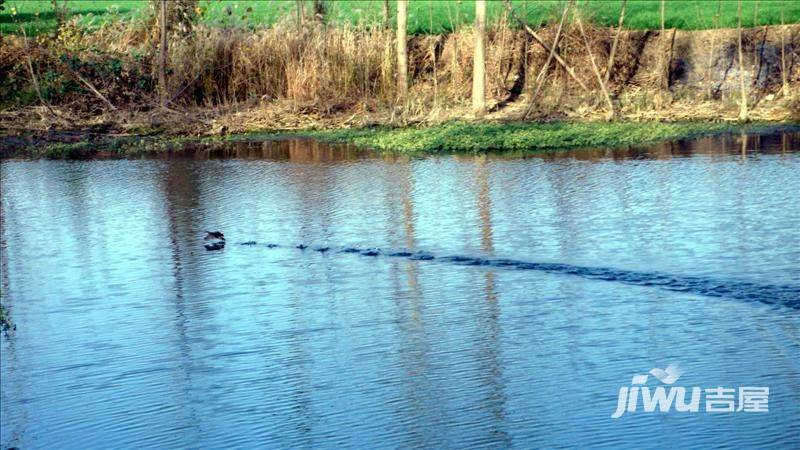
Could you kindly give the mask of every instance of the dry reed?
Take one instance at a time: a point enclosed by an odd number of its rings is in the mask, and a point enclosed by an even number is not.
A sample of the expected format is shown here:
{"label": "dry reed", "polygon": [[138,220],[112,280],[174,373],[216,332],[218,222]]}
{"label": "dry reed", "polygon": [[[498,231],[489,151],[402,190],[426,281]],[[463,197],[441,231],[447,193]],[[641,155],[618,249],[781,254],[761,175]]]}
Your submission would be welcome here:
{"label": "dry reed", "polygon": [[[300,27],[291,19],[270,27],[255,30],[198,26],[188,35],[173,34],[169,48],[168,88],[171,108],[194,107],[212,108],[274,106],[294,113],[323,115],[390,110],[395,103],[395,32],[387,28],[346,25],[329,26],[309,21]],[[70,69],[87,80],[118,107],[144,109],[156,107],[156,51],[145,21],[111,22],[94,32],[83,31],[77,23],[66,23],[56,42],[40,39],[30,53],[36,73],[70,76],[58,68],[71,61]],[[470,99],[474,29],[466,25],[449,34],[411,36],[408,47],[410,84],[408,116],[429,117],[434,107],[456,111],[468,105]],[[487,105],[493,112],[525,95],[549,53],[503,16],[489,27],[486,51]],[[629,114],[647,106],[648,93],[658,88],[657,45],[649,32],[633,31],[621,34],[608,89]],[[546,73],[545,89],[536,101],[536,118],[555,112],[572,115],[595,109],[597,96],[584,92],[560,65],[553,65]],[[559,54],[575,70],[575,76],[591,89],[600,89],[577,28],[569,24],[558,47]],[[685,62],[682,71],[694,64],[705,69],[697,91],[701,94],[708,87],[707,75],[717,77],[719,85],[728,90],[731,80],[727,73],[709,73],[706,50],[702,56],[692,46],[705,32],[680,32],[677,37],[675,60]],[[17,37],[7,36],[0,51],[0,68],[13,76],[16,91],[30,90],[25,64],[26,47]],[[585,23],[592,54],[600,61],[607,61],[615,31]],[[94,102],[63,82],[60,90],[48,87],[48,101],[55,105]],[[767,79],[779,81],[762,87],[766,91],[780,91],[779,61],[766,60]],[[787,27],[786,40],[787,55],[794,55],[800,39],[800,26]],[[536,30],[545,42],[552,42],[555,35],[555,23]],[[800,66],[794,58],[788,80],[796,86]],[[725,50],[725,42],[716,43],[720,59],[733,57]],[[693,84],[692,73],[674,76],[684,76],[686,85]],[[719,30],[721,41],[729,40],[727,31]],[[93,107],[96,111],[104,107],[99,100]],[[724,60],[712,67],[728,67]],[[778,45],[771,35],[767,45]]]}

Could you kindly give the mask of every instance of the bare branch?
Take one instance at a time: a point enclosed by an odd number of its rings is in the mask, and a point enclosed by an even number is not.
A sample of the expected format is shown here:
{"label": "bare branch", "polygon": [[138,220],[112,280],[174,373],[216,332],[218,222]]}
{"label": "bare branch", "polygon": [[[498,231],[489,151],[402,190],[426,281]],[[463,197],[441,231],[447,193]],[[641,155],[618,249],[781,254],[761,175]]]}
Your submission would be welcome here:
{"label": "bare branch", "polygon": [[613,120],[616,114],[614,106],[595,60],[586,34],[582,23],[582,19],[579,15],[576,21],[582,36],[585,47],[587,52],[594,72],[608,107],[608,112],[606,118],[608,120]]}
{"label": "bare branch", "polygon": [[[509,0],[504,0],[505,4],[510,16],[516,20],[534,40],[548,52],[551,52],[552,50],[537,33],[520,18],[515,13]],[[567,72],[574,81],[587,93],[591,93],[591,91],[577,76],[573,68],[568,65],[558,53],[554,53],[554,58]]]}
{"label": "bare branch", "polygon": [[614,39],[612,45],[610,52],[606,70],[604,78],[604,83],[607,85],[610,79],[610,75],[612,71],[616,52],[618,45],[619,39],[622,32],[625,17],[626,7],[627,0],[623,0],[621,6],[617,31]]}
{"label": "bare branch", "polygon": [[563,26],[569,11],[574,3],[574,0],[571,0],[565,7],[557,29],[553,44],[551,48],[547,59],[536,78],[535,83],[535,87],[529,100],[528,105],[521,118],[526,119],[531,113],[535,104],[535,101],[543,85],[546,74],[549,68],[559,42],[563,28]]}

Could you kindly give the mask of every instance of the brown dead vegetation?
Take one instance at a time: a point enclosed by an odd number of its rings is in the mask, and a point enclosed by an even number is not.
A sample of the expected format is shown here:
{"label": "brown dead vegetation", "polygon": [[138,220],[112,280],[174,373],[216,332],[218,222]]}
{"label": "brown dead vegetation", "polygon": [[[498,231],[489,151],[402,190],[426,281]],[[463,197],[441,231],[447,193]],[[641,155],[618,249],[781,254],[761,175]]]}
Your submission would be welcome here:
{"label": "brown dead vegetation", "polygon": [[[0,46],[0,71],[9,75],[0,88],[0,125],[6,134],[22,129],[104,129],[121,133],[165,132],[194,133],[343,126],[366,126],[400,120],[407,122],[436,122],[469,116],[475,36],[471,26],[449,34],[409,37],[409,91],[405,113],[397,118],[395,33],[383,27],[369,29],[308,23],[301,28],[291,21],[258,31],[198,27],[187,34],[170,37],[166,108],[159,107],[157,50],[146,28],[123,23],[110,24],[87,34],[74,23],[66,23],[56,39],[42,38],[28,41],[22,36],[6,36]],[[737,59],[737,32],[733,29],[701,31],[666,30],[669,44],[665,47],[658,31],[620,31],[610,74],[605,67],[618,30],[584,23],[585,39],[574,23],[567,24],[554,50],[562,62],[550,64],[542,75],[542,87],[531,107],[530,118],[538,121],[556,118],[601,119],[611,100],[619,118],[629,120],[735,119],[737,113],[738,77],[741,72],[748,87],[751,118],[759,120],[799,120],[798,103],[782,91],[784,75],[791,94],[800,84],[800,25],[746,29],[743,34],[744,61],[757,61],[740,68]],[[550,52],[510,17],[495,22],[486,31],[486,120],[517,120],[524,112],[537,77]],[[656,93],[661,92],[660,58],[668,60],[667,100],[661,109],[655,108]],[[557,22],[535,30],[536,37],[546,44],[555,41]],[[35,78],[42,87],[43,99],[18,94],[33,91]],[[607,79],[608,99],[599,94]],[[787,71],[782,72],[782,50]]]}

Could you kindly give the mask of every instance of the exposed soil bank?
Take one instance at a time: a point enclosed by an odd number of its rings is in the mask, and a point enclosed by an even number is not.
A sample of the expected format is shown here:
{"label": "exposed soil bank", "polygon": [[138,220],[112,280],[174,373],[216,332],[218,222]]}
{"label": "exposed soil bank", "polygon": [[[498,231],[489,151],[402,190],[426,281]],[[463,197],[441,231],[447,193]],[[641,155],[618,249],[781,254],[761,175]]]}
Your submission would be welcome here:
{"label": "exposed soil bank", "polygon": [[751,123],[747,124],[723,123],[646,123],[564,122],[490,124],[451,122],[435,126],[386,127],[250,133],[225,136],[185,137],[93,135],[82,139],[73,137],[72,142],[33,140],[14,137],[0,138],[0,157],[46,158],[63,159],[144,157],[172,153],[190,154],[215,151],[226,148],[231,142],[254,142],[287,139],[305,138],[327,143],[349,145],[359,149],[370,150],[388,154],[414,154],[479,153],[500,152],[520,155],[538,152],[567,150],[583,148],[635,148],[661,142],[724,134],[766,134],[784,131],[800,133],[800,124]]}

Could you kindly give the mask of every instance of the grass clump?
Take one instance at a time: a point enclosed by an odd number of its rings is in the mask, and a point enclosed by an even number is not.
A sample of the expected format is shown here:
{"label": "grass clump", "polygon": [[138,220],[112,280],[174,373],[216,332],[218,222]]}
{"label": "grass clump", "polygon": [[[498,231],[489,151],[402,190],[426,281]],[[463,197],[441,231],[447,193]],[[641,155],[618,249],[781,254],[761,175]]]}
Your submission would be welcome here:
{"label": "grass clump", "polygon": [[575,123],[565,122],[538,123],[479,124],[453,122],[439,126],[421,127],[353,129],[312,131],[300,134],[327,142],[351,144],[360,147],[382,151],[408,154],[421,153],[533,152],[580,148],[606,148],[639,146],[669,140],[685,139],[702,135],[732,132],[757,132],[775,128],[774,124],[738,124],[691,122],[685,123],[622,122],[622,123],[588,122]]}

